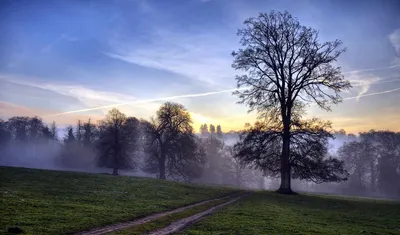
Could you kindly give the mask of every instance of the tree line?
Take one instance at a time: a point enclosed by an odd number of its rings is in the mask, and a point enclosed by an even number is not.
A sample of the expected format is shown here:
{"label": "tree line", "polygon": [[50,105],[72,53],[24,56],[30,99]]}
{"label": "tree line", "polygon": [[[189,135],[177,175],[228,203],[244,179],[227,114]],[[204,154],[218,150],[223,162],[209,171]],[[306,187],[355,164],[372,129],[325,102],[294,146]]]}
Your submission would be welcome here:
{"label": "tree line", "polygon": [[[211,124],[208,128],[207,124],[201,125],[200,134],[195,133],[189,113],[181,104],[166,102],[158,109],[155,116],[147,120],[127,116],[115,108],[109,111],[103,119],[94,123],[90,119],[86,121],[78,120],[75,126],[66,126],[65,135],[60,138],[57,133],[58,128],[54,122],[48,126],[38,117],[12,117],[5,121],[0,120],[0,159],[2,163],[18,158],[36,161],[42,158],[44,154],[51,154],[56,155],[48,160],[57,167],[74,169],[91,167],[94,163],[96,167],[112,169],[112,175],[118,175],[120,170],[139,170],[155,175],[161,179],[170,179],[189,182],[195,180],[207,183],[241,186],[253,180],[254,171],[245,167],[241,161],[233,155],[233,148],[224,143],[222,129],[220,125],[216,127]],[[263,176],[258,172],[258,178]]]}
{"label": "tree line", "polygon": [[338,149],[338,156],[346,162],[347,169],[350,174],[350,176],[346,186],[346,192],[354,194],[363,194],[368,193],[372,195],[378,192],[387,195],[400,196],[400,132],[371,130],[367,132],[362,132],[356,137],[354,136],[351,141],[346,142]]}
{"label": "tree line", "polygon": [[[12,117],[5,121],[0,120],[0,162],[18,157],[30,157],[37,160],[52,147],[57,149],[49,153],[56,155],[48,160],[60,167],[69,168],[84,168],[93,166],[112,169],[112,174],[118,175],[120,170],[141,170],[162,179],[169,179],[189,182],[194,180],[199,182],[244,187],[263,187],[264,176],[271,179],[279,177],[281,139],[271,123],[267,126],[262,122],[258,122],[253,126],[247,124],[243,131],[224,133],[220,125],[202,124],[197,135],[194,131],[190,115],[182,105],[168,102],[162,105],[156,113],[155,117],[147,120],[128,117],[117,109],[110,110],[104,118],[96,123],[78,120],[75,126],[66,126],[65,135],[60,138],[57,132],[58,128],[54,122],[49,125],[45,124],[39,117]],[[358,135],[348,134],[343,130],[338,131],[328,130],[329,124],[315,119],[307,123],[298,124],[297,135],[293,135],[295,140],[290,162],[293,171],[292,178],[319,183],[347,181],[330,187],[341,193],[356,195],[372,195],[383,194],[393,196],[400,196],[400,132],[376,131],[362,132]],[[344,140],[342,145],[335,151],[331,151],[329,140]],[[235,144],[226,144],[226,140],[232,139]]]}

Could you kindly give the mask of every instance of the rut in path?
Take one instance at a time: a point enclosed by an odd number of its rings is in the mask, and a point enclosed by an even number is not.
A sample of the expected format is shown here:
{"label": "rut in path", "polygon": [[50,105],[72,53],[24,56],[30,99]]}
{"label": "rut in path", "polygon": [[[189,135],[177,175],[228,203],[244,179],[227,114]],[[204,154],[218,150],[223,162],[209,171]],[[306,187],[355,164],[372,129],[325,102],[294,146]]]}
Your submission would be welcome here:
{"label": "rut in path", "polygon": [[207,200],[199,202],[186,206],[171,210],[170,211],[162,212],[148,216],[147,216],[143,218],[131,221],[122,223],[110,225],[104,227],[91,230],[77,233],[74,235],[97,235],[104,234],[123,229],[134,226],[140,225],[168,215],[184,211],[185,210],[198,206],[211,202],[223,199],[229,198],[242,193],[243,192],[237,192],[223,197],[212,199]]}
{"label": "rut in path", "polygon": [[249,195],[251,193],[246,193],[246,194],[236,197],[226,202],[213,207],[197,214],[178,220],[163,228],[146,234],[151,235],[167,235],[175,233],[180,231],[186,228],[199,220],[205,216],[209,215],[213,213],[217,210],[234,202],[244,197]]}

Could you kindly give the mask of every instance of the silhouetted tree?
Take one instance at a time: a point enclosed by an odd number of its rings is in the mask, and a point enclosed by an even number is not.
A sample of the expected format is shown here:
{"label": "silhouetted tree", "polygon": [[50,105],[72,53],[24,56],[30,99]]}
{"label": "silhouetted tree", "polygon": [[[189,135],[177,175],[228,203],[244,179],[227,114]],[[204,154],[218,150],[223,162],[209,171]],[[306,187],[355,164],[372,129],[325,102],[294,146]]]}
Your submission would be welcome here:
{"label": "silhouetted tree", "polygon": [[351,187],[350,191],[356,193],[365,192],[367,185],[368,180],[366,179],[368,172],[369,158],[370,158],[368,150],[369,150],[369,147],[365,141],[364,142],[354,141],[346,142],[339,148],[338,153],[342,160],[344,160],[347,168],[350,174],[349,182]]}
{"label": "silhouetted tree", "polygon": [[[332,65],[344,50],[339,48],[342,43],[338,40],[331,42],[320,43],[318,39],[318,32],[313,29],[303,26],[287,12],[279,13],[273,11],[269,14],[262,13],[256,18],[249,18],[244,23],[246,27],[238,31],[243,48],[231,53],[234,57],[233,68],[247,72],[247,74],[236,77],[238,88],[246,88],[234,93],[238,95],[241,101],[249,106],[249,111],[257,110],[261,115],[277,119],[282,123],[279,133],[281,141],[274,148],[281,148],[280,153],[274,152],[281,156],[278,160],[280,167],[276,167],[275,161],[273,169],[279,169],[281,177],[281,184],[278,191],[282,193],[292,193],[291,184],[292,172],[298,176],[304,175],[303,173],[291,170],[290,159],[292,155],[290,147],[297,144],[292,144],[292,132],[294,107],[302,102],[313,102],[325,110],[330,110],[329,106],[330,102],[335,104],[341,101],[339,92],[350,87],[350,83],[344,79],[339,68]],[[301,168],[315,168],[314,161],[309,162],[303,161],[304,164],[312,164]],[[264,155],[259,153],[258,157]],[[317,168],[321,169],[319,164]],[[335,164],[332,160],[330,163]]]}
{"label": "silhouetted tree", "polygon": [[[186,177],[189,169],[193,169],[200,166],[203,161],[203,154],[198,147],[196,143],[196,138],[193,132],[191,117],[185,108],[181,105],[176,103],[166,102],[160,108],[157,112],[156,117],[152,118],[150,122],[142,121],[142,128],[144,135],[143,139],[146,156],[146,161],[143,170],[153,173],[158,173],[160,179],[166,179],[167,175],[175,178],[182,177]],[[198,175],[196,174],[190,177],[192,178]]]}
{"label": "silhouetted tree", "polygon": [[241,160],[238,156],[234,154],[232,146],[225,146],[224,153],[224,179],[229,183],[227,184],[231,184],[230,181],[233,181],[233,185],[239,187],[243,187],[248,182],[254,181],[253,175],[251,169],[249,168],[248,167],[246,163]]}
{"label": "silhouetted tree", "polygon": [[378,147],[379,157],[377,166],[378,176],[377,180],[380,191],[386,194],[391,195],[400,195],[400,133],[397,133],[389,131],[376,131],[372,130],[368,133],[370,136],[371,140],[375,142],[377,149]]}
{"label": "silhouetted tree", "polygon": [[27,117],[21,117],[17,116],[10,118],[7,122],[7,126],[14,140],[22,141],[26,141],[28,138],[29,119],[31,118]]}
{"label": "silhouetted tree", "polygon": [[84,123],[83,123],[82,127],[83,131],[83,137],[82,139],[84,148],[85,147],[92,147],[93,145],[96,141],[98,137],[98,133],[97,126],[91,123],[91,121],[89,118],[88,122]]}
{"label": "silhouetted tree", "polygon": [[[224,162],[223,156],[224,150],[224,145],[223,141],[218,138],[212,131],[207,138],[203,138],[202,145],[204,146],[206,158],[206,165],[204,175],[204,179],[209,183],[218,183],[222,178],[222,174],[221,169],[223,168]],[[214,126],[210,125],[210,128]]]}
{"label": "silhouetted tree", "polygon": [[[344,167],[344,162],[329,156],[328,151],[328,141],[333,135],[328,131],[330,124],[315,118],[307,121],[293,120],[291,126],[291,138],[290,145],[291,149],[288,161],[289,167],[291,170],[291,178],[312,181],[316,183],[329,182],[338,182],[346,179],[347,173]],[[240,141],[234,147],[235,155],[247,164],[263,171],[266,176],[277,177],[281,172],[281,152],[283,140],[282,129],[282,122],[273,123],[257,122],[254,127],[251,127],[240,135]]]}
{"label": "silhouetted tree", "polygon": [[8,131],[7,126],[7,122],[3,121],[5,120],[0,119],[0,159],[2,156],[6,156],[6,150],[10,141],[11,141],[12,137],[10,132]]}
{"label": "silhouetted tree", "polygon": [[208,127],[207,124],[203,124],[205,125],[201,125],[200,129],[200,133],[201,137],[208,137],[209,133]]}
{"label": "silhouetted tree", "polygon": [[223,138],[223,134],[222,129],[220,125],[217,125],[217,137],[221,139]]}
{"label": "silhouetted tree", "polygon": [[106,167],[113,168],[113,175],[118,175],[118,169],[134,169],[137,167],[137,163],[136,159],[138,154],[139,146],[138,148],[139,132],[139,121],[133,117],[127,117],[118,110],[114,108],[108,112],[105,119],[100,122],[99,129],[99,139],[98,144],[99,158],[98,165],[101,167]]}
{"label": "silhouetted tree", "polygon": [[66,128],[66,132],[67,132],[65,137],[64,138],[64,143],[66,144],[71,143],[76,140],[75,137],[74,133],[73,128],[72,126],[67,126]]}
{"label": "silhouetted tree", "polygon": [[216,130],[214,125],[212,124],[211,123],[209,128],[211,136],[214,136],[214,138],[216,134]]}

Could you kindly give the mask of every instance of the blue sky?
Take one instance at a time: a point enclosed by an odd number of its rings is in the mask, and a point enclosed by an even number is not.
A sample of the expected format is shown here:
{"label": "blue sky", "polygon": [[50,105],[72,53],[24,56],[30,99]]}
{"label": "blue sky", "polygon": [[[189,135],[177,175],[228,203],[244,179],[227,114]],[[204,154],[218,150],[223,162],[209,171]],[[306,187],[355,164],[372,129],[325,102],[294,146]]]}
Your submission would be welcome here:
{"label": "blue sky", "polygon": [[[239,100],[229,91],[237,86],[234,77],[236,73],[231,67],[232,59],[230,53],[239,48],[237,29],[241,28],[245,19],[263,12],[287,10],[303,24],[319,30],[321,40],[341,39],[348,50],[338,60],[346,76],[355,87],[342,95],[347,99],[327,113],[312,106],[308,110],[308,116],[316,116],[333,121],[335,129],[343,128],[351,132],[365,131],[372,128],[400,130],[399,122],[400,116],[400,54],[400,1],[313,1],[309,0],[291,1],[199,0],[173,0],[169,1],[155,0],[37,0],[0,0],[0,31],[0,117],[5,118],[16,115],[38,115],[48,122],[54,120],[61,125],[72,124],[78,119],[100,119],[112,104],[138,102],[117,107],[126,114],[142,118],[150,118],[162,102],[159,98],[175,96],[174,101],[184,104],[191,113],[196,127],[203,123],[221,124],[225,130],[242,128],[245,122],[255,121],[255,114],[247,114],[245,106],[235,103]],[[89,109],[102,106],[108,107],[89,111],[76,112],[55,116],[46,116],[50,114]],[[204,94],[199,96],[175,97],[189,94]],[[203,93],[222,91],[216,94]]]}

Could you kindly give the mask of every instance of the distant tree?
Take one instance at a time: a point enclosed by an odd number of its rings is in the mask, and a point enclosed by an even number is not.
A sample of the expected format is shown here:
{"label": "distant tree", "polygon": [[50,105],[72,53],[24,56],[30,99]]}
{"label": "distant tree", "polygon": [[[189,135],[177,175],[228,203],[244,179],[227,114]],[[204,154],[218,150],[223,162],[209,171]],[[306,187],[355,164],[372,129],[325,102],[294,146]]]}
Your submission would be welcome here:
{"label": "distant tree", "polygon": [[220,125],[218,125],[217,128],[217,137],[221,139],[223,138],[223,134],[222,129]]}
{"label": "distant tree", "polygon": [[[204,147],[206,159],[206,163],[204,175],[204,179],[209,183],[221,183],[218,181],[222,179],[222,173],[221,171],[223,167],[224,163],[223,155],[224,153],[224,145],[223,141],[216,137],[216,135],[211,132],[209,136],[203,139],[202,144]],[[210,127],[214,127],[211,124]]]}
{"label": "distant tree", "polygon": [[100,154],[98,164],[101,167],[108,167],[113,169],[113,175],[118,175],[118,169],[135,169],[137,166],[137,159],[139,148],[138,144],[139,138],[139,122],[136,118],[132,117],[127,118],[126,116],[117,109],[114,108],[108,112],[104,120],[101,121],[99,127],[99,133],[98,150]]}
{"label": "distant tree", "polygon": [[81,120],[78,120],[77,123],[75,133],[76,140],[80,143],[82,142],[83,138],[83,125]]}
{"label": "distant tree", "polygon": [[28,140],[29,118],[30,119],[29,117],[21,117],[18,116],[10,118],[7,122],[7,126],[13,138],[14,139],[20,141],[24,141]]}
{"label": "distant tree", "polygon": [[58,136],[56,123],[53,121],[50,127],[50,134],[53,140],[56,141],[58,140]]}
{"label": "distant tree", "polygon": [[7,126],[7,122],[3,121],[5,120],[0,119],[0,158],[6,155],[6,149],[8,145],[12,138],[11,134],[8,129]]}
{"label": "distant tree", "polygon": [[[329,156],[328,149],[328,142],[332,135],[329,131],[331,124],[315,118],[307,121],[293,120],[291,128],[291,150],[288,163],[291,170],[291,178],[310,181],[317,183],[328,182],[338,182],[346,180],[348,174],[344,167],[344,162]],[[264,122],[257,122],[254,127],[251,127],[240,135],[240,140],[234,147],[235,155],[247,164],[263,171],[264,175],[273,177],[277,177],[281,171],[281,151],[283,139],[281,122],[277,122],[275,126],[270,123],[268,125]]]}
{"label": "distant tree", "polygon": [[205,125],[201,125],[200,129],[200,133],[201,137],[208,137],[209,133],[208,127],[207,124],[203,124]]}
{"label": "distant tree", "polygon": [[209,128],[211,136],[214,136],[214,138],[216,134],[216,130],[214,125],[212,124],[211,123]]}
{"label": "distant tree", "polygon": [[[309,173],[305,174],[296,170],[292,171],[291,167],[296,164],[291,162],[291,156],[298,155],[298,151],[292,153],[291,146],[295,147],[299,143],[292,143],[294,108],[304,102],[313,102],[325,110],[330,110],[329,103],[339,103],[341,99],[339,92],[351,87],[349,82],[345,80],[339,67],[332,65],[345,50],[340,48],[342,43],[338,40],[331,42],[320,43],[318,39],[318,32],[313,29],[303,26],[287,12],[281,13],[273,11],[269,14],[262,13],[256,18],[249,18],[244,23],[246,27],[238,31],[243,48],[231,53],[234,57],[233,68],[248,73],[236,77],[238,88],[246,88],[234,93],[238,95],[241,101],[249,106],[249,111],[257,110],[260,115],[278,120],[282,124],[279,132],[280,140],[274,148],[281,148],[280,152],[273,151],[280,156],[273,165],[272,169],[279,169],[281,177],[281,184],[278,192],[285,193],[292,193],[291,186],[292,173],[299,177],[304,176],[309,177],[315,167],[321,170],[332,167],[328,164],[339,164],[339,161],[319,162],[312,161],[307,162],[305,157],[302,164],[311,164],[300,168],[307,169]],[[331,177],[327,174],[326,177],[315,177],[319,179],[327,180]],[[258,158],[265,155],[258,151]],[[270,134],[267,138],[271,138],[276,134]],[[314,135],[308,134],[306,138],[310,138]],[[319,154],[320,151],[314,151],[313,154]],[[331,178],[337,181],[337,176]],[[324,168],[321,163],[326,163]],[[323,131],[318,133],[324,135]]]}
{"label": "distant tree", "polygon": [[368,151],[369,147],[368,148],[367,142],[363,141],[364,142],[356,141],[352,141],[350,142],[346,142],[339,148],[338,153],[341,158],[346,164],[348,170],[350,174],[350,178],[349,182],[351,186],[351,192],[365,192],[367,188],[368,179],[367,179],[370,154]]}
{"label": "distant tree", "polygon": [[381,192],[387,194],[387,195],[398,196],[400,195],[400,133],[397,133],[389,131],[376,131],[372,130],[368,132],[370,139],[375,145],[378,149],[379,156],[377,165],[377,169],[378,173],[377,180],[378,186]]}
{"label": "distant tree", "polygon": [[366,163],[368,165],[369,173],[370,191],[375,192],[377,189],[377,177],[378,171],[377,167],[379,156],[379,148],[376,142],[374,142],[374,136],[370,134],[372,133],[370,132],[362,132],[364,133],[360,133],[360,138],[361,142],[363,145],[363,147]]}
{"label": "distant tree", "polygon": [[[155,118],[152,118],[150,122],[142,121],[142,128],[144,136],[143,142],[146,155],[145,165],[142,170],[153,173],[158,173],[160,179],[164,179],[168,176],[175,178],[183,177],[184,178],[188,176],[188,169],[201,168],[203,160],[203,152],[196,143],[196,139],[191,124],[192,123],[190,115],[182,105],[176,103],[166,102],[158,110]],[[188,178],[193,178],[199,174],[195,174]],[[207,129],[203,125],[203,130]]]}
{"label": "distant tree", "polygon": [[83,133],[83,137],[82,139],[84,148],[85,147],[93,147],[93,145],[96,141],[98,137],[98,133],[97,126],[91,123],[91,121],[89,118],[88,122],[82,124]]}
{"label": "distant tree", "polygon": [[67,132],[65,137],[64,138],[64,143],[66,144],[74,142],[76,139],[74,133],[73,127],[71,126],[67,126],[66,128],[66,132]]}
{"label": "distant tree", "polygon": [[225,164],[224,165],[224,173],[225,171],[224,179],[229,182],[232,181],[234,186],[239,187],[244,187],[247,182],[255,181],[254,180],[253,175],[250,168],[248,168],[247,164],[234,154],[232,146],[225,146],[224,157]]}

